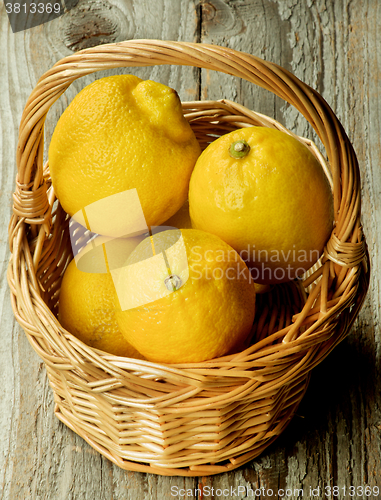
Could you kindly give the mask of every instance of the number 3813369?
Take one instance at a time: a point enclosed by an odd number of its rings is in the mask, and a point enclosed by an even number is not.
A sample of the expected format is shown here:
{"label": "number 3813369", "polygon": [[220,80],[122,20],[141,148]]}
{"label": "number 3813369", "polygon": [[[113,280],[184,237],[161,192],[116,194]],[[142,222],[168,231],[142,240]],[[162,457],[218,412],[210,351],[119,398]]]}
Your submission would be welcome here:
{"label": "number 3813369", "polygon": [[7,14],[11,14],[12,13],[16,14],[20,13],[29,14],[27,13],[36,14],[42,14],[46,13],[48,14],[52,13],[59,14],[61,11],[62,7],[60,3],[37,3],[31,2],[33,3],[6,3],[5,6]]}

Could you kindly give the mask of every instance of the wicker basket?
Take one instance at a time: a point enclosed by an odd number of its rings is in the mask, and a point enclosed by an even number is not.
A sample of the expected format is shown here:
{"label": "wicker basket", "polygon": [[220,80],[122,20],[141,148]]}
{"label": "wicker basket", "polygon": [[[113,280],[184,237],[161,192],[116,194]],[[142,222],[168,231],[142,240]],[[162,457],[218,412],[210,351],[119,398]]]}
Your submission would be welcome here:
{"label": "wicker basket", "polygon": [[[369,282],[367,250],[360,223],[360,177],[355,153],[340,123],[321,96],[286,70],[251,55],[212,45],[146,40],[133,40],[87,49],[60,61],[41,78],[28,100],[21,120],[17,156],[18,171],[14,196],[14,212],[9,228],[11,255],[8,276],[14,313],[34,349],[44,361],[54,395],[56,416],[97,450],[123,469],[166,475],[192,476],[214,474],[231,470],[258,456],[282,431],[291,419],[307,387],[310,371],[344,338],[361,308]],[[321,161],[333,188],[336,225],[319,262],[304,279],[275,287],[271,293],[259,296],[253,334],[256,341],[243,352],[203,363],[183,365],[164,365],[113,356],[86,346],[61,327],[56,317],[61,277],[72,256],[68,233],[68,217],[55,199],[47,165],[43,166],[43,134],[46,112],[75,79],[99,70],[121,67],[163,65],[186,65],[211,69],[237,76],[269,90],[296,107],[315,129],[326,150],[329,168],[312,142],[300,138]],[[222,99],[218,101],[183,103],[184,111],[203,148],[217,136],[239,127],[258,125],[284,129],[278,122]]]}

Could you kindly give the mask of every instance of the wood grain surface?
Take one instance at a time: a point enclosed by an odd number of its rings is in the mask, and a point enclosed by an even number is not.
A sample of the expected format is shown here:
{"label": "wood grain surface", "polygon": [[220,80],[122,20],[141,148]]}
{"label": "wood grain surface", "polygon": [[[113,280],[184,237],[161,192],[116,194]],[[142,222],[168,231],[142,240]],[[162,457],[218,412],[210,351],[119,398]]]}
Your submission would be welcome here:
{"label": "wood grain surface", "polygon": [[[348,499],[381,498],[361,491],[361,486],[381,487],[381,334],[380,330],[381,276],[381,145],[380,140],[381,82],[381,3],[377,0],[215,0],[209,2],[186,0],[79,0],[76,7],[56,20],[23,32],[12,34],[3,2],[0,6],[0,151],[1,162],[0,249],[1,255],[0,294],[0,500],[67,500],[205,498],[323,498]],[[357,152],[362,176],[362,219],[371,257],[372,272],[370,289],[364,306],[349,336],[313,371],[311,384],[297,414],[285,431],[258,459],[230,473],[200,478],[165,477],[123,471],[100,455],[53,416],[53,399],[43,364],[32,349],[12,314],[6,277],[8,257],[7,227],[11,212],[16,171],[15,156],[19,122],[25,102],[40,76],[61,58],[83,48],[131,38],[152,38],[213,43],[251,53],[284,66],[322,94],[340,119]],[[182,100],[227,98],[275,118],[298,134],[317,140],[307,122],[291,107],[267,92],[230,76],[193,68],[164,66],[126,71],[167,84],[176,89]],[[80,88],[107,73],[98,73],[75,82],[49,112],[46,124],[46,148],[58,117]]]}

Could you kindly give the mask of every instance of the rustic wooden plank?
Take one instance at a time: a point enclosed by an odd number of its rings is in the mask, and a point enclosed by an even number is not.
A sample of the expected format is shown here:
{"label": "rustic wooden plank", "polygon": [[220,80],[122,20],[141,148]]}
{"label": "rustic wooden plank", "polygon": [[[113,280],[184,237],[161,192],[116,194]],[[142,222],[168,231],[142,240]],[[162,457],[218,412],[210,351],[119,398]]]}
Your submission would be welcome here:
{"label": "rustic wooden plank", "polygon": [[[175,498],[172,494],[180,488],[195,490],[199,484],[215,489],[214,498],[227,498],[216,491],[239,486],[277,490],[289,488],[293,493],[287,498],[298,498],[296,490],[303,489],[305,498],[311,488],[337,485],[341,488],[366,484],[381,486],[380,452],[381,448],[380,381],[380,232],[380,193],[381,189],[378,88],[380,34],[377,29],[381,15],[377,0],[354,2],[349,0],[293,1],[252,0],[197,2],[118,0],[108,3],[104,0],[81,1],[76,8],[61,18],[23,33],[12,34],[2,5],[0,9],[1,147],[1,261],[0,426],[0,490],[2,499],[138,499]],[[123,471],[102,457],[54,417],[52,397],[44,368],[12,316],[6,283],[7,248],[6,229],[10,214],[15,172],[14,161],[18,124],[25,101],[40,75],[57,60],[79,48],[126,38],[156,38],[216,43],[252,53],[281,64],[319,91],[331,105],[341,120],[357,151],[363,180],[363,225],[368,238],[374,272],[365,306],[349,337],[314,371],[310,387],[297,415],[283,434],[262,456],[236,471],[209,478],[171,478]],[[299,134],[314,137],[311,130],[295,110],[270,94],[229,76],[205,71],[200,72],[191,68],[141,68],[131,71],[144,78],[157,79],[176,88],[184,100],[226,97],[274,117]],[[100,75],[91,75],[73,85],[49,113],[46,128],[47,144],[59,115],[78,90]],[[338,498],[346,498],[341,490]]]}
{"label": "rustic wooden plank", "polygon": [[[276,2],[253,0],[245,0],[237,2],[225,2],[221,0],[213,0],[201,4],[201,16],[202,22],[201,41],[207,43],[213,43],[250,53],[281,65],[287,69],[291,69],[290,60],[292,56],[291,49],[287,40],[290,29],[289,21],[281,19]],[[271,93],[248,82],[235,77],[208,70],[202,70],[201,99],[215,99],[226,98],[240,103],[249,108],[268,115],[276,119],[282,119],[281,109],[284,105],[284,101],[276,97]]]}

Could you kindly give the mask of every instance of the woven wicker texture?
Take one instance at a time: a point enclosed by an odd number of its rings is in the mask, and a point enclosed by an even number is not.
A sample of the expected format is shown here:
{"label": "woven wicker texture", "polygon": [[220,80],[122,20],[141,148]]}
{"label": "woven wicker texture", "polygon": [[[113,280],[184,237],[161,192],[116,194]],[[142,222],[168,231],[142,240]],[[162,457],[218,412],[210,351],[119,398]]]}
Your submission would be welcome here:
{"label": "woven wicker texture", "polygon": [[[44,361],[54,395],[56,416],[101,453],[123,469],[167,475],[197,476],[229,471],[256,457],[281,433],[292,417],[307,387],[310,371],[344,338],[361,308],[370,281],[366,246],[360,223],[360,177],[355,153],[339,121],[320,95],[281,67],[247,54],[212,45],[146,40],[133,40],[88,49],[59,61],[40,79],[27,102],[21,120],[17,156],[18,171],[14,196],[14,214],[8,227],[11,253],[8,275],[13,309],[33,348]],[[61,327],[56,317],[62,273],[72,257],[68,232],[68,217],[57,202],[51,184],[48,165],[43,163],[44,120],[49,109],[75,79],[93,72],[110,68],[159,65],[163,64],[195,66],[232,74],[269,90],[297,108],[314,128],[325,147],[329,168],[313,142],[300,138],[322,163],[333,189],[336,225],[319,262],[304,279],[275,287],[271,293],[258,296],[257,314],[253,328],[254,343],[243,352],[203,363],[184,365],[161,365],[139,360],[115,357],[86,346]],[[217,136],[239,127],[257,125],[285,129],[274,120],[246,109],[238,104],[223,101],[183,103],[184,112],[203,148]]]}

